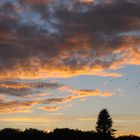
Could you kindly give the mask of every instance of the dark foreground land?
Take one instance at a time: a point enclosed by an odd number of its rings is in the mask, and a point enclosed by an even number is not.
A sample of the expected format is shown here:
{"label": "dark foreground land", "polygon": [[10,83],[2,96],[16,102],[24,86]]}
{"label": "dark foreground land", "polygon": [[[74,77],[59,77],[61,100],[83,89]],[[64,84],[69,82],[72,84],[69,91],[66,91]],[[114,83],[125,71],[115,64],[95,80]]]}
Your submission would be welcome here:
{"label": "dark foreground land", "polygon": [[30,128],[23,131],[22,131],[18,129],[4,128],[6,129],[0,130],[0,140],[140,140],[140,137],[131,135],[129,136],[123,136],[117,137],[109,136],[101,134],[96,133],[93,131],[87,131],[75,130],[66,128],[62,129],[57,129],[57,128],[53,131],[49,133],[39,130]]}

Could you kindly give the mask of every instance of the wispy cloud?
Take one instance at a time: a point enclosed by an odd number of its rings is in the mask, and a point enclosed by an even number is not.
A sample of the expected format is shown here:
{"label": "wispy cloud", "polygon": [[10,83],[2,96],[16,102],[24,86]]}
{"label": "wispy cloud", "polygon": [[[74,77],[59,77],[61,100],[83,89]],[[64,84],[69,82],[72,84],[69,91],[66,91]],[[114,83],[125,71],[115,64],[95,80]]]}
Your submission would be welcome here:
{"label": "wispy cloud", "polygon": [[80,98],[81,97],[82,98],[92,96],[96,96],[107,97],[112,96],[112,93],[110,92],[101,92],[101,90],[100,89],[90,90],[81,90],[75,89],[71,87],[66,86],[63,86],[59,87],[59,90],[62,92],[67,92],[72,93],[73,97],[72,95],[72,98]]}
{"label": "wispy cloud", "polygon": [[85,122],[89,121],[90,122],[93,121],[91,122],[96,122],[98,120],[96,118],[90,117],[82,117],[84,118],[79,118],[76,120]]}
{"label": "wispy cloud", "polygon": [[33,97],[31,95],[35,96],[39,96],[39,95],[41,96],[46,93],[50,91],[51,90],[57,89],[57,88],[62,86],[61,84],[55,83],[39,82],[29,82],[31,81],[24,82],[21,80],[16,81],[8,80],[10,81],[6,80],[2,80],[1,82],[0,80],[0,94],[13,96],[22,97],[31,97],[29,96]]}
{"label": "wispy cloud", "polygon": [[42,107],[39,108],[46,111],[57,111],[61,109],[60,107],[54,106],[44,106]]}
{"label": "wispy cloud", "polygon": [[[91,90],[81,89],[83,90],[78,89],[74,89],[74,88],[57,83],[45,83],[38,82],[40,83],[23,82],[23,81],[18,83],[11,81],[3,81],[0,85],[0,91],[1,95],[0,102],[0,114],[15,113],[23,113],[27,112],[30,113],[34,111],[33,107],[36,108],[46,111],[57,111],[59,110],[67,107],[67,105],[63,105],[69,103],[76,99],[84,99],[89,97],[93,97],[97,96],[102,97],[109,97],[113,95],[111,92],[103,92],[99,89]],[[53,89],[54,91],[59,92],[60,92],[61,96],[55,96],[51,93]],[[14,100],[10,99],[8,99],[9,95],[10,97],[14,97]],[[49,91],[49,94],[47,94],[47,91]],[[43,107],[37,107],[41,105]],[[64,94],[64,92],[66,93],[68,94]]]}
{"label": "wispy cloud", "polygon": [[8,101],[0,100],[0,114],[4,114],[15,113],[30,113],[33,111],[31,109],[34,104],[37,104],[33,101],[20,101],[12,100]]}

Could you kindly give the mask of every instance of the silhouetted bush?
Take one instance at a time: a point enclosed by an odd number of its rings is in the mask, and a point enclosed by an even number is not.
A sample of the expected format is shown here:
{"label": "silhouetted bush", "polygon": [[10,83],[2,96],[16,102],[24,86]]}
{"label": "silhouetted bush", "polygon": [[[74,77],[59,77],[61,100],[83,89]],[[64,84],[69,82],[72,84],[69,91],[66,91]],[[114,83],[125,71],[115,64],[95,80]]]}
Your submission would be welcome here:
{"label": "silhouetted bush", "polygon": [[21,133],[22,133],[19,129],[5,128],[6,129],[2,129],[0,132],[0,140],[12,140],[10,139],[15,140],[19,140],[21,137]]}
{"label": "silhouetted bush", "polygon": [[29,128],[30,129],[25,129],[27,130],[23,131],[22,135],[22,139],[27,140],[42,140],[46,138],[47,137],[47,133],[43,131],[37,129]]}
{"label": "silhouetted bush", "polygon": [[116,139],[118,140],[140,140],[140,137],[132,135],[128,135],[130,136],[121,136]]}

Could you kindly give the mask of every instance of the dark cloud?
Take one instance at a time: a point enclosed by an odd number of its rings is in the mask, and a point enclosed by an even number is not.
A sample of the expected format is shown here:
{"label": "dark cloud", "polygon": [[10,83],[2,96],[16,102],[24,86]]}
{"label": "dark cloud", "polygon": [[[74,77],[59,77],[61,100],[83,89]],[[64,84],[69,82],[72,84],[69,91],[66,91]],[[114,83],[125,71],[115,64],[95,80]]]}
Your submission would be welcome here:
{"label": "dark cloud", "polygon": [[140,24],[140,4],[139,0],[132,1],[130,0],[110,0],[105,2],[101,1],[90,2],[82,1],[84,2],[76,1],[61,0],[55,1],[43,1],[43,4],[40,0],[34,1],[5,0],[0,2],[0,78],[29,78],[52,77],[63,77],[81,74],[97,74],[97,70],[102,73],[99,75],[105,75],[105,70],[118,68],[120,65],[127,64],[132,64],[139,65],[139,44],[140,30],[139,32]]}
{"label": "dark cloud", "polygon": [[0,81],[0,94],[3,95],[7,95],[21,97],[39,96],[41,93],[41,95],[44,94],[44,95],[52,90],[59,88],[64,85],[62,85],[57,83],[38,82],[33,82],[35,83],[28,82],[24,82],[20,81],[16,82],[12,81]]}

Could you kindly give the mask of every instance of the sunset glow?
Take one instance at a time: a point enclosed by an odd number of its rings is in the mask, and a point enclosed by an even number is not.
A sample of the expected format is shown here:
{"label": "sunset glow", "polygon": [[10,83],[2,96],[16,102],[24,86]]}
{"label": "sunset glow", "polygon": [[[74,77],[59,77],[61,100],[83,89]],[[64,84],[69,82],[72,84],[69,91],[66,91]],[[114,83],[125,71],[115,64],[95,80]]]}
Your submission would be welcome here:
{"label": "sunset glow", "polygon": [[94,130],[98,113],[103,108],[107,108],[113,117],[114,127],[118,130],[115,135],[134,134],[140,136],[140,113],[139,109],[140,105],[140,42],[140,0],[52,0],[0,0],[0,129],[7,127],[23,129],[31,127],[50,131],[56,128],[61,128],[65,127],[84,130]]}

